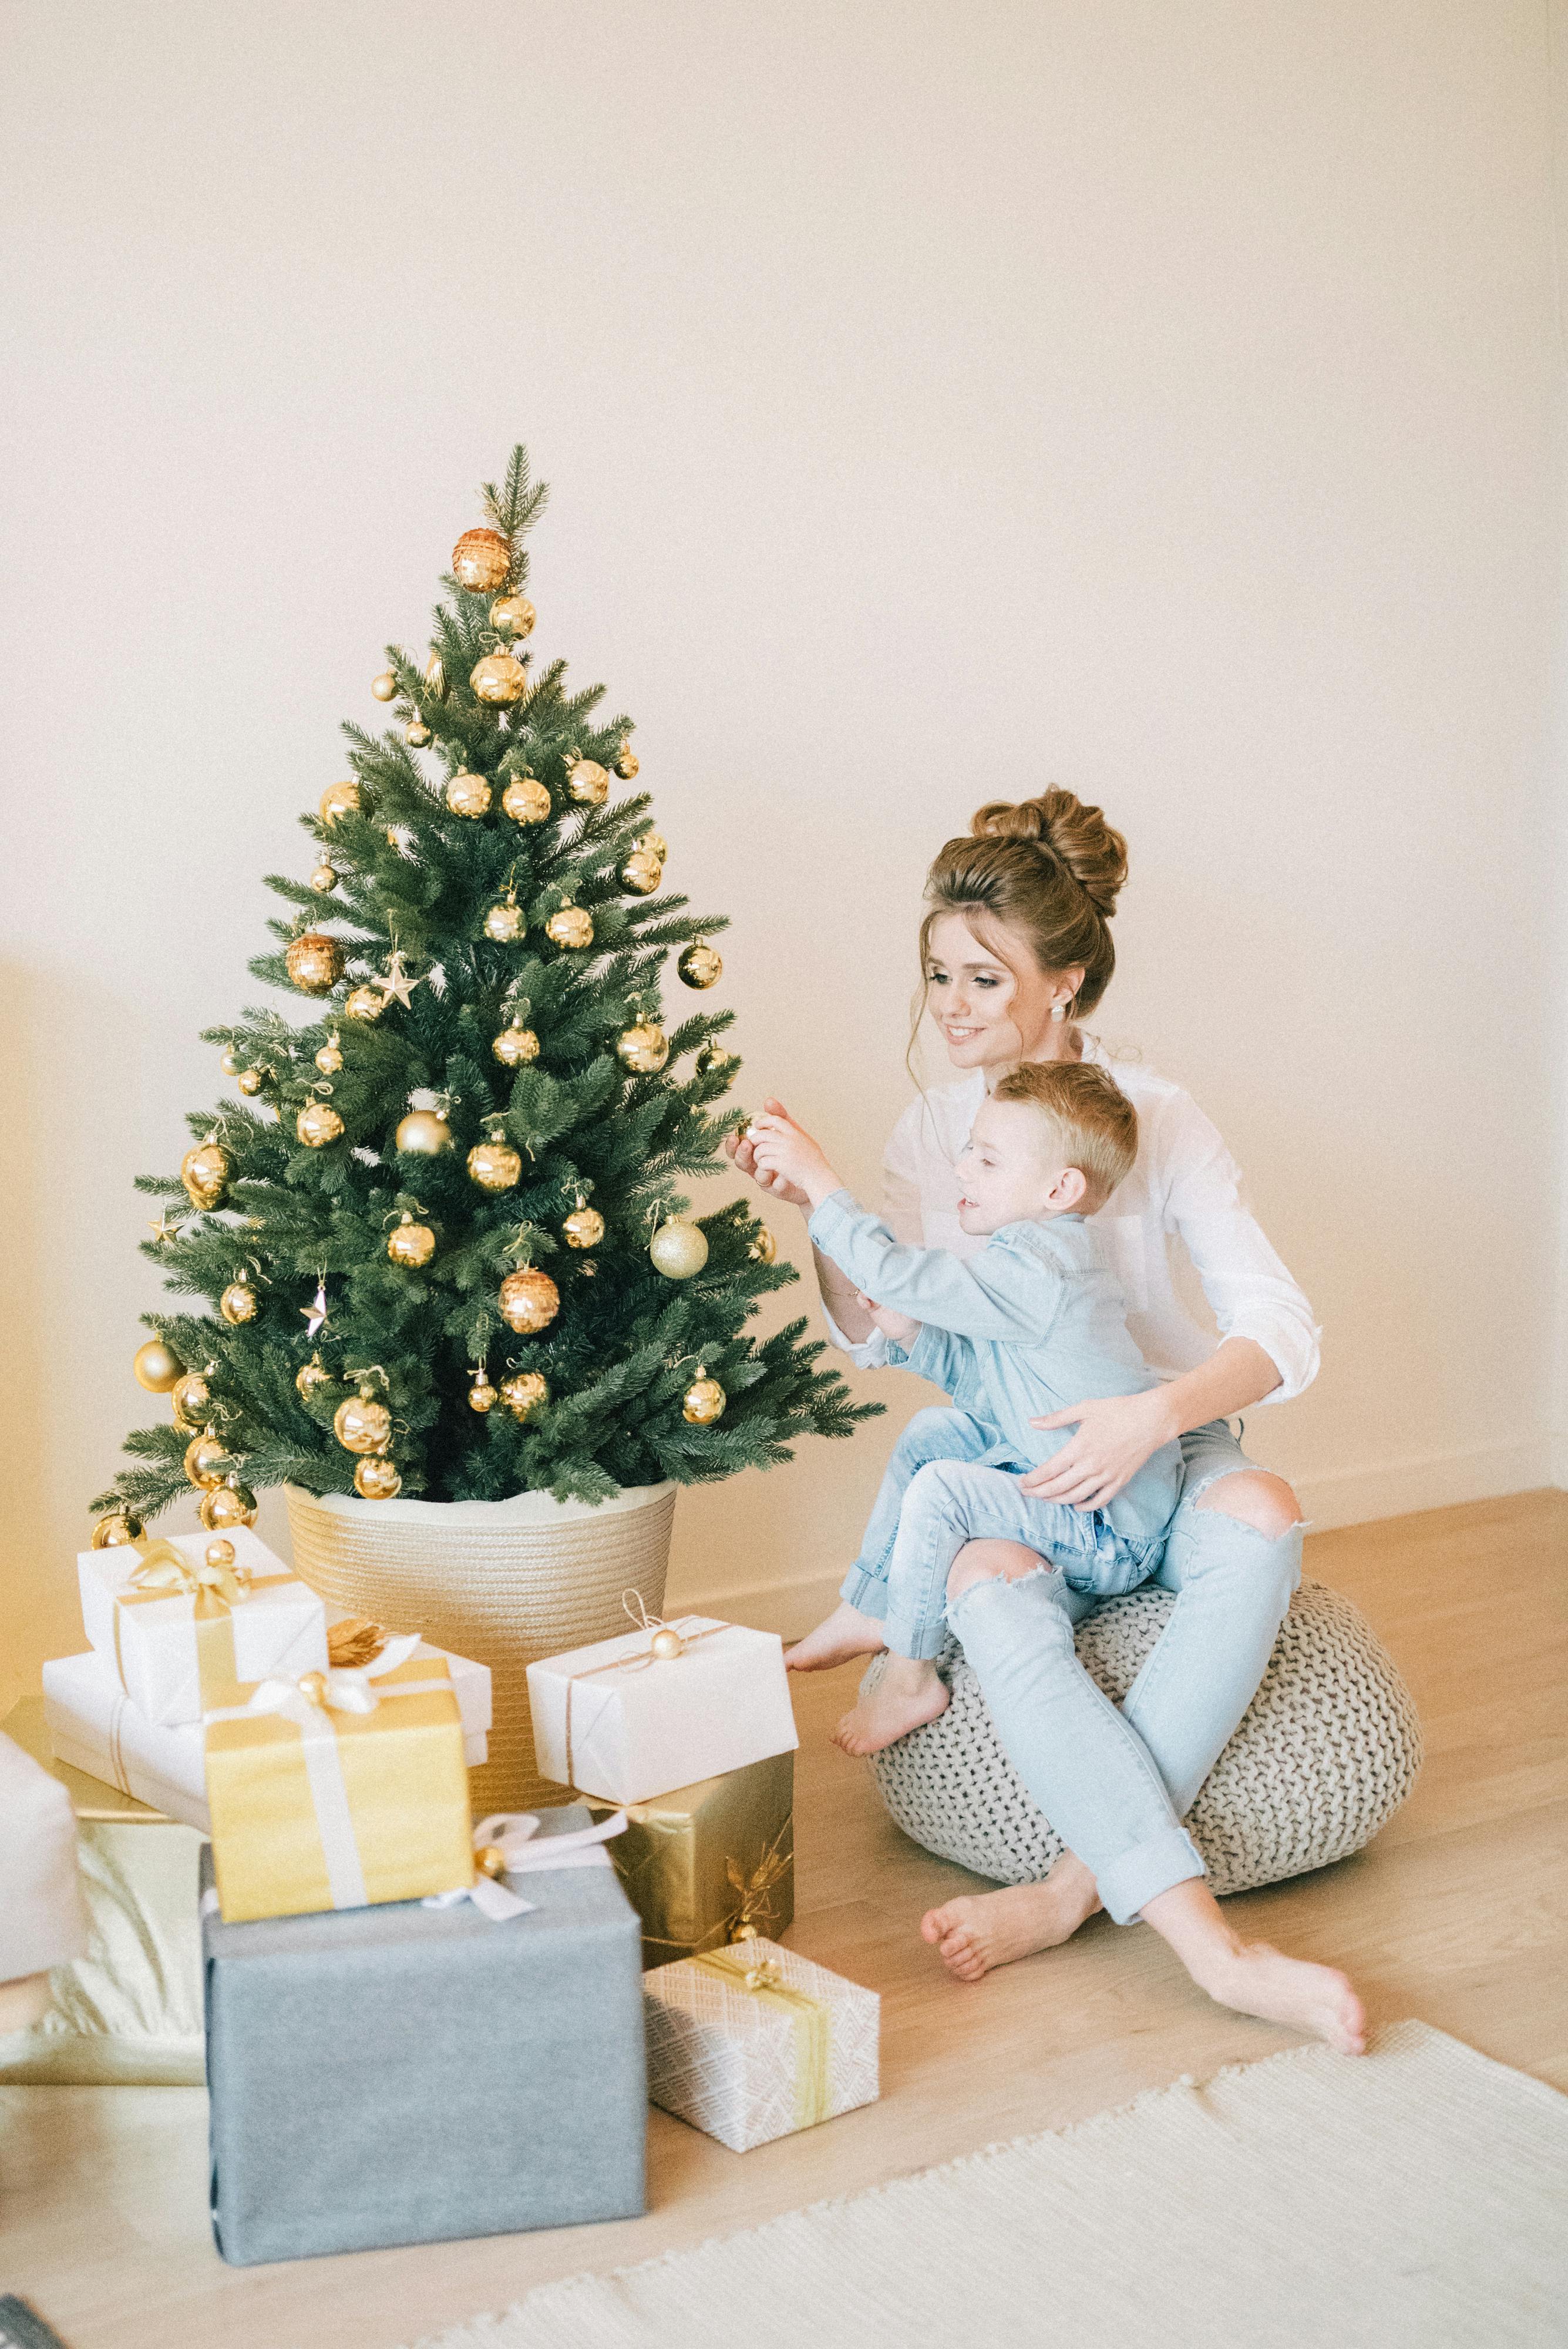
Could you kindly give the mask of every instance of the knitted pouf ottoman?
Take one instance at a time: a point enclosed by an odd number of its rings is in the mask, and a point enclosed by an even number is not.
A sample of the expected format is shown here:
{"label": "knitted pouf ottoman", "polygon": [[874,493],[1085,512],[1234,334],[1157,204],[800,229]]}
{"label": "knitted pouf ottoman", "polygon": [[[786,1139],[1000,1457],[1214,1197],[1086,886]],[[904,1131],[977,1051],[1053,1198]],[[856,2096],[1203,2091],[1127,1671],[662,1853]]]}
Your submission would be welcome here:
{"label": "knitted pouf ottoman", "polygon": [[[1362,1848],[1406,1799],[1421,1764],[1421,1733],[1414,1704],[1388,1655],[1356,1607],[1325,1585],[1305,1582],[1293,1602],[1259,1692],[1197,1798],[1187,1821],[1218,1895],[1245,1890],[1327,1865]],[[927,1849],[985,1877],[1010,1883],[1041,1880],[1064,1847],[1003,1754],[971,1670],[954,1641],[940,1663],[951,1689],[951,1705],[940,1718],[871,1758],[879,1791],[893,1821]],[[1147,1587],[1102,1605],[1077,1631],[1079,1660],[1112,1700],[1123,1698],[1171,1614],[1175,1595]]]}

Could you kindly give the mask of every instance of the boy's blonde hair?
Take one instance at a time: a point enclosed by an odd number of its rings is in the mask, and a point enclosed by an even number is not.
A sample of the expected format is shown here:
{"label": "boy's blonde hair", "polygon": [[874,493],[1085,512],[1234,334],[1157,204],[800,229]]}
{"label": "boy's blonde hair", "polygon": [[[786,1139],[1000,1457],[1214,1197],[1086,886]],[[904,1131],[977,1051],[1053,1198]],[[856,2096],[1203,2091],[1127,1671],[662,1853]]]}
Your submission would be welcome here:
{"label": "boy's blonde hair", "polygon": [[994,1088],[993,1100],[1031,1104],[1050,1120],[1064,1164],[1080,1168],[1087,1183],[1082,1212],[1096,1212],[1132,1169],[1137,1151],[1137,1117],[1132,1103],[1102,1066],[1089,1062],[1050,1061],[1023,1063],[1002,1077]]}

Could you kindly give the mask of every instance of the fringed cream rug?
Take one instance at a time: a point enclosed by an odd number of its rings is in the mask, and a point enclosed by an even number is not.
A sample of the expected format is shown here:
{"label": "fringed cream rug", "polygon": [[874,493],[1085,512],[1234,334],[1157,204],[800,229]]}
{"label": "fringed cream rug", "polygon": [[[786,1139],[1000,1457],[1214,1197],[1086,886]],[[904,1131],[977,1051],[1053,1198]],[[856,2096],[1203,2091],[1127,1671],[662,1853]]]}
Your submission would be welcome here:
{"label": "fringed cream rug", "polygon": [[1025,2349],[1553,2349],[1568,2340],[1568,2098],[1418,2023],[1387,2028],[1364,2060],[1306,2047],[1163,2090],[1061,2133],[1039,2135],[635,2267],[549,2283],[511,2310],[447,2333],[422,2349],[929,2349],[966,2343]]}

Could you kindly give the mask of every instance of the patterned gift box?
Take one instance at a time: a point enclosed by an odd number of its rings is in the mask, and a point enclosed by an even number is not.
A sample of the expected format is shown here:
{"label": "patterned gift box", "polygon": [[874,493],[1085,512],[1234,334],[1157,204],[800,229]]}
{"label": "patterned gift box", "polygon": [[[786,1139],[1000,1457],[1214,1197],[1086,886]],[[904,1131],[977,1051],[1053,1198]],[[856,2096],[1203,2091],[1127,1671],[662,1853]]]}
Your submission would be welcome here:
{"label": "patterned gift box", "polygon": [[79,1554],[78,1561],[83,1622],[89,1641],[148,1722],[167,1726],[198,1723],[202,1714],[202,1679],[254,1682],[274,1674],[296,1675],[327,1666],[326,1625],[323,1604],[249,1528],[236,1527],[220,1538],[233,1552],[232,1567],[209,1560],[215,1538],[205,1533]]}
{"label": "patterned gift box", "polygon": [[793,1753],[784,1753],[625,1808],[628,1826],[608,1847],[613,1865],[642,1921],[644,1967],[653,1968],[728,1943],[738,1926],[777,1939],[794,1919]]}
{"label": "patterned gift box", "polygon": [[649,1971],[643,1975],[650,2100],[740,2153],[869,2103],[878,2096],[879,1997],[775,1943],[759,1939]]}

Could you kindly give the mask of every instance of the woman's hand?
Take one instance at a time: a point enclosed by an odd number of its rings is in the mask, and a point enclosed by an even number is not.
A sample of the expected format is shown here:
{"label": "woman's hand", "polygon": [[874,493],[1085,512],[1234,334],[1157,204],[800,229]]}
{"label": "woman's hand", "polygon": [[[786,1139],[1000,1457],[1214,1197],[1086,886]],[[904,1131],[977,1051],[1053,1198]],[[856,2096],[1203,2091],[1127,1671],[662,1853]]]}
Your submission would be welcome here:
{"label": "woman's hand", "polygon": [[1137,1395],[1092,1399],[1029,1423],[1045,1431],[1075,1425],[1076,1432],[1049,1461],[1029,1471],[1021,1481],[1021,1490],[1032,1496],[1088,1509],[1107,1506],[1159,1446],[1175,1434],[1167,1394],[1158,1388]]}
{"label": "woman's hand", "polygon": [[[757,1167],[754,1143],[742,1133],[726,1136],[723,1144],[724,1151],[739,1172],[754,1181],[761,1189],[784,1203],[805,1208],[810,1206],[806,1192],[774,1171]],[[783,1114],[783,1104],[770,1097],[763,1105],[769,1113]]]}

